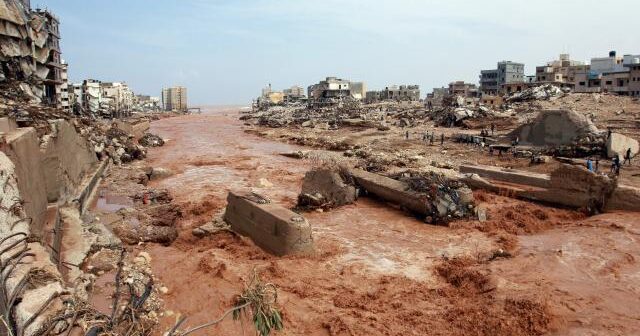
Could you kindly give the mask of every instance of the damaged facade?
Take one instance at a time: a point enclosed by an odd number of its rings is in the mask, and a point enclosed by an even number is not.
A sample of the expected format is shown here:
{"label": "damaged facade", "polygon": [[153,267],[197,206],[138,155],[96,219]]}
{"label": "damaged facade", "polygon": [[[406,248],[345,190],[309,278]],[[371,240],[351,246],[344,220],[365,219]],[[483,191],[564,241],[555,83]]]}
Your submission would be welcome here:
{"label": "damaged facade", "polygon": [[62,88],[63,80],[62,76],[63,66],[61,59],[59,24],[59,19],[51,11],[38,9],[32,11],[29,1],[3,0],[0,3],[0,61],[2,65],[0,71],[0,81],[11,80],[19,80],[28,83],[28,89],[33,97],[53,107],[62,107]]}

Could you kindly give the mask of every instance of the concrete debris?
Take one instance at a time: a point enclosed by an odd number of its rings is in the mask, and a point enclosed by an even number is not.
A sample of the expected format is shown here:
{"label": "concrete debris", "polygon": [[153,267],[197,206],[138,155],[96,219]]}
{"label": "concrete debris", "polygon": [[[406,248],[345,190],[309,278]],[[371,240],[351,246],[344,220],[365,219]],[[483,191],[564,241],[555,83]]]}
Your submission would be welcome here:
{"label": "concrete debris", "polygon": [[139,144],[146,147],[158,147],[163,146],[165,142],[160,136],[150,133],[145,133],[138,141]]}
{"label": "concrete debris", "polygon": [[474,214],[474,197],[470,188],[460,181],[456,179],[452,179],[440,174],[431,172],[407,171],[394,176],[394,178],[407,184],[411,190],[425,194],[430,205],[429,211],[426,215],[425,222],[432,223],[445,224],[455,218],[468,218]]}
{"label": "concrete debris", "polygon": [[324,208],[329,208],[354,203],[357,197],[357,191],[347,173],[342,173],[340,169],[325,167],[319,167],[311,170],[306,173],[303,181],[302,190],[298,198],[298,207],[307,209]]}
{"label": "concrete debris", "polygon": [[562,89],[554,85],[549,84],[542,85],[526,89],[522,91],[517,92],[505,98],[508,103],[535,100],[546,100],[553,99],[560,96],[564,95],[566,93]]}
{"label": "concrete debris", "polygon": [[611,133],[607,140],[606,145],[606,149],[607,157],[613,158],[617,155],[619,156],[620,160],[624,160],[629,150],[632,158],[636,156],[640,149],[638,141],[634,139],[624,135],[617,133]]}
{"label": "concrete debris", "polygon": [[520,144],[539,146],[549,146],[572,145],[583,143],[596,143],[602,145],[604,144],[604,132],[600,132],[592,122],[582,114],[569,110],[545,110],[540,112],[538,116],[534,121],[520,126],[510,133],[509,136],[512,141],[516,141]]}
{"label": "concrete debris", "polygon": [[235,232],[252,238],[255,244],[269,252],[279,256],[293,254],[310,253],[313,249],[313,241],[311,228],[307,220],[302,216],[274,203],[261,203],[253,200],[257,198],[265,199],[259,195],[249,194],[242,192],[229,192],[227,199],[228,203],[225,212],[224,218]]}

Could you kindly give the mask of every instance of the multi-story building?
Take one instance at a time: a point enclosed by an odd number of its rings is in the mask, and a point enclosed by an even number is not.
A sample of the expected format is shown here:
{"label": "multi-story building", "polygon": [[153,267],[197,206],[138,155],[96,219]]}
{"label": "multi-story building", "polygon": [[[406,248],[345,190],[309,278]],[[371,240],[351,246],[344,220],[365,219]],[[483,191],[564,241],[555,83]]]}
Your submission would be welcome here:
{"label": "multi-story building", "polygon": [[398,85],[394,85],[387,87],[381,91],[380,98],[382,100],[412,101],[420,101],[420,90],[419,85],[404,85],[396,86]]}
{"label": "multi-story building", "polygon": [[68,65],[63,60],[62,62],[61,77],[62,83],[60,87],[60,106],[65,112],[70,113],[72,108],[70,98],[70,94],[71,88],[68,79]]}
{"label": "multi-story building", "polygon": [[328,77],[324,80],[319,82],[308,87],[308,97],[310,100],[319,101],[327,99],[342,98],[351,96],[350,85],[351,84],[349,80],[340,79],[336,77]]}
{"label": "multi-story building", "polygon": [[482,70],[480,74],[480,90],[482,94],[496,95],[501,91],[503,84],[519,83],[523,83],[525,78],[524,73],[524,64],[510,61],[502,61],[497,64],[497,69],[486,70]]}
{"label": "multi-story building", "polygon": [[288,102],[298,101],[304,99],[305,97],[305,91],[302,87],[294,85],[287,89],[284,89],[283,92],[284,100]]}
{"label": "multi-story building", "polygon": [[187,96],[187,88],[178,86],[177,87],[165,88],[162,91],[162,99],[163,107],[165,111],[188,111]]}
{"label": "multi-story building", "polygon": [[443,87],[439,88],[433,88],[432,92],[427,94],[426,98],[426,102],[428,106],[434,106],[438,107],[443,105],[443,100],[444,100],[447,95],[448,97],[449,88]]}
{"label": "multi-story building", "polygon": [[635,97],[640,97],[640,57],[635,57],[629,64],[629,68],[630,70],[629,75],[630,79],[628,87],[629,87],[629,95]]}
{"label": "multi-story building", "polygon": [[102,101],[104,106],[111,115],[113,117],[119,117],[126,116],[132,111],[134,100],[134,94],[125,82],[104,82],[100,84],[102,92]]}
{"label": "multi-story building", "polygon": [[82,107],[84,111],[94,114],[96,114],[100,112],[103,102],[101,85],[100,81],[92,79],[88,79],[83,81],[82,88]]}
{"label": "multi-story building", "polygon": [[574,92],[583,93],[594,93],[598,92],[611,93],[615,93],[621,95],[631,95],[633,90],[632,87],[634,83],[631,71],[635,59],[640,59],[640,55],[624,55],[623,57],[617,56],[616,51],[610,51],[608,57],[591,58],[591,64],[586,66],[575,66],[570,68],[570,75],[573,75],[575,85]]}
{"label": "multi-story building", "polygon": [[455,81],[450,83],[449,84],[447,94],[450,96],[474,97],[476,97],[480,94],[476,85],[471,83],[466,83],[463,81]]}
{"label": "multi-story building", "polygon": [[61,92],[61,87],[63,83],[62,76],[62,70],[63,66],[61,59],[59,24],[59,20],[54,14],[47,10],[36,9],[34,13],[42,19],[43,28],[47,33],[47,38],[43,50],[46,54],[46,68],[48,71],[46,77],[43,78],[44,90],[44,102],[51,106],[62,107]]}
{"label": "multi-story building", "polygon": [[567,84],[572,86],[574,83],[574,78],[572,78],[571,73],[572,68],[575,69],[575,67],[584,66],[584,62],[571,60],[569,54],[561,54],[558,60],[549,61],[546,65],[536,67],[536,82],[542,84],[547,83],[551,83],[564,86]]}

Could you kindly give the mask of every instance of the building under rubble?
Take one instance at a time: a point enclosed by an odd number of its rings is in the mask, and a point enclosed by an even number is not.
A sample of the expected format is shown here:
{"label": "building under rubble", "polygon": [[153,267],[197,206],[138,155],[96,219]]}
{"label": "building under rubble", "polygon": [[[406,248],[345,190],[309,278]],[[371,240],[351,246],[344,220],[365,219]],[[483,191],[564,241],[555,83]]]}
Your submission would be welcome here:
{"label": "building under rubble", "polygon": [[366,94],[366,103],[373,103],[379,101],[389,100],[400,101],[420,101],[420,90],[419,85],[392,85],[387,87],[383,90],[377,91],[368,91]]}

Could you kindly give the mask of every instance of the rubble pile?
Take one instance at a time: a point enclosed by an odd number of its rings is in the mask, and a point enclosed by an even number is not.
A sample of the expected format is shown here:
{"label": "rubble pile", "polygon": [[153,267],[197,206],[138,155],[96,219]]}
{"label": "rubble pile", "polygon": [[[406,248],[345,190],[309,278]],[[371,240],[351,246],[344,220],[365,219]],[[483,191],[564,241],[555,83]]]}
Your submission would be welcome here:
{"label": "rubble pile", "polygon": [[538,86],[523,90],[523,91],[515,93],[506,98],[506,101],[510,103],[513,102],[518,102],[536,100],[547,100],[554,99],[561,96],[565,94],[564,90],[556,86],[551,84],[547,84]]}
{"label": "rubble pile", "polygon": [[509,117],[509,115],[504,113],[493,110],[485,106],[479,105],[481,106],[446,106],[442,108],[433,110],[432,113],[432,117],[438,125],[448,127],[461,126],[465,126],[463,122],[470,119],[501,118]]}
{"label": "rubble pile", "polygon": [[275,128],[293,125],[309,128],[314,128],[328,130],[333,130],[343,127],[352,127],[375,128],[385,131],[390,129],[390,125],[401,127],[409,127],[421,124],[429,117],[426,109],[421,105],[409,105],[396,102],[386,102],[374,104],[364,105],[359,103],[341,104],[310,108],[300,104],[295,104],[280,106],[272,106],[249,112],[239,118],[245,121],[252,121],[257,125]]}
{"label": "rubble pile", "polygon": [[159,147],[164,145],[165,141],[160,136],[150,133],[145,133],[138,141],[139,144],[146,147]]}
{"label": "rubble pile", "polygon": [[465,184],[459,181],[434,172],[425,172],[409,170],[390,177],[408,184],[411,189],[417,192],[425,194],[428,200],[428,208],[430,212],[424,220],[429,223],[447,224],[451,219],[462,218],[467,218],[474,215],[474,197],[471,189]]}

